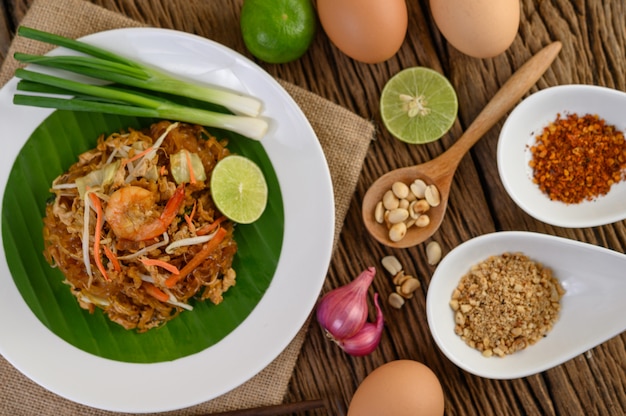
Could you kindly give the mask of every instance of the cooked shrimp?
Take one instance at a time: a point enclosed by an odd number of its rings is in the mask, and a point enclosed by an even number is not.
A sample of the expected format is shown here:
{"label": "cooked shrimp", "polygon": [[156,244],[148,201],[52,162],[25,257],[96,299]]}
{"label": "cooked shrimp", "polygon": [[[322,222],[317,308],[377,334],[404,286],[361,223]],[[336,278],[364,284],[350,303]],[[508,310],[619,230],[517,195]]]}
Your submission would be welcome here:
{"label": "cooked shrimp", "polygon": [[105,212],[105,218],[114,233],[118,238],[139,241],[155,238],[165,232],[176,216],[185,196],[183,186],[178,187],[174,194],[168,201],[163,211],[159,214],[157,207],[154,193],[144,188],[137,186],[128,186],[116,190],[110,197]]}

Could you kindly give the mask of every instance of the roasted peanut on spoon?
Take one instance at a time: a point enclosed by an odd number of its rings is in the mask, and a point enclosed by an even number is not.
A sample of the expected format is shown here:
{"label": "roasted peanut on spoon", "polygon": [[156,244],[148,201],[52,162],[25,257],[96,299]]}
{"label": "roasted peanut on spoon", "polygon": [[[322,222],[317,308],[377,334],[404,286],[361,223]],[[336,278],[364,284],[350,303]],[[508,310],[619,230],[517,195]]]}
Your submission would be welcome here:
{"label": "roasted peanut on spoon", "polygon": [[414,226],[421,228],[428,226],[430,222],[430,218],[428,212],[431,207],[437,207],[440,203],[440,196],[438,190],[435,185],[427,185],[422,179],[416,179],[410,186],[402,182],[395,182],[390,189],[383,195],[383,199],[377,203],[374,214],[376,222],[387,226],[389,232],[387,237],[393,242],[398,242],[404,237],[409,229]]}

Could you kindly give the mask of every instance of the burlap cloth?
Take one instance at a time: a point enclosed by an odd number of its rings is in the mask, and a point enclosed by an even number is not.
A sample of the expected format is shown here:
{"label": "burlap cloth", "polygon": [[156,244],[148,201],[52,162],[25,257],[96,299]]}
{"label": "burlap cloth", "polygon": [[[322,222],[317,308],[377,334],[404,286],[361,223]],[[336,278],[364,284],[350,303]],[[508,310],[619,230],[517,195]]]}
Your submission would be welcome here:
{"label": "burlap cloth", "polygon": [[[318,96],[286,82],[279,81],[299,105],[307,117],[319,139],[327,159],[334,187],[336,215],[335,246],[370,142],[374,135],[374,128],[371,123],[340,107]],[[282,403],[291,375],[308,328],[308,322],[282,354],[264,370],[246,383],[229,393],[210,401],[168,414],[189,415]],[[24,17],[21,24],[71,37],[79,37],[95,32],[117,28],[141,26],[140,23],[82,0],[36,0]],[[0,414],[13,416],[26,415],[109,415],[113,413],[84,406],[62,398],[44,389],[20,373],[0,356]],[[10,48],[7,57],[0,71],[0,86],[4,85],[12,76],[18,64],[12,57],[14,52],[44,53],[48,45],[16,37]]]}

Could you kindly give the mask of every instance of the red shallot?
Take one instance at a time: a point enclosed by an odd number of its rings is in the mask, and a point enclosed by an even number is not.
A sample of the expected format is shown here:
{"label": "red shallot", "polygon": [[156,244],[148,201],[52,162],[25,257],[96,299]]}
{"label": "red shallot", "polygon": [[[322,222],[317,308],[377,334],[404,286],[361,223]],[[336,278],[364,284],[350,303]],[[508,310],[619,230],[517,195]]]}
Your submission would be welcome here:
{"label": "red shallot", "polygon": [[368,316],[367,293],[375,275],[376,271],[374,267],[369,267],[361,273],[358,277],[348,284],[333,290],[323,296],[318,305],[316,313],[317,319],[329,337],[350,355],[366,355],[373,351],[380,341],[383,327],[383,315],[378,303],[377,293],[375,296],[375,303],[377,311],[377,319],[375,324],[366,322]]}
{"label": "red shallot", "polygon": [[374,301],[377,313],[375,323],[366,322],[360,330],[356,334],[349,338],[343,340],[337,341],[337,344],[347,353],[354,356],[362,356],[367,355],[374,351],[380,342],[381,337],[384,324],[383,314],[378,302],[378,293],[374,293]]}

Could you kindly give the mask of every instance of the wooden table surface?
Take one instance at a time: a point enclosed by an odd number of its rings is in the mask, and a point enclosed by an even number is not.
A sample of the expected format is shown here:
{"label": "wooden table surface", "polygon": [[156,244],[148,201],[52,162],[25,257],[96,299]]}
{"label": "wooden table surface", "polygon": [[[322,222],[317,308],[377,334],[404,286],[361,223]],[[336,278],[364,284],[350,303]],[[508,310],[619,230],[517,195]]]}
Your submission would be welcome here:
{"label": "wooden table surface", "polygon": [[[309,51],[298,61],[281,65],[259,64],[274,76],[296,84],[346,108],[378,125],[377,139],[371,144],[343,229],[340,242],[331,264],[323,291],[345,284],[368,266],[379,266],[382,256],[396,254],[409,273],[418,276],[422,283],[422,289],[399,311],[383,305],[387,324],[379,348],[369,356],[361,358],[350,357],[327,340],[316,321],[312,323],[292,377],[285,402],[331,397],[336,399],[339,409],[313,412],[308,414],[340,414],[365,376],[382,363],[405,357],[425,363],[439,376],[445,393],[446,415],[617,415],[626,413],[626,337],[624,333],[557,367],[534,376],[508,381],[484,379],[460,370],[439,351],[428,329],[425,310],[425,298],[434,268],[427,264],[424,245],[408,249],[388,249],[369,237],[361,222],[360,202],[368,186],[379,176],[391,169],[429,160],[450,146],[510,75],[542,47],[555,40],[563,42],[561,54],[532,91],[561,84],[579,83],[600,85],[626,91],[626,2],[622,0],[522,0],[521,24],[515,41],[505,53],[493,59],[474,59],[457,52],[440,36],[430,16],[427,0],[408,0],[409,28],[405,42],[396,56],[381,64],[371,65],[355,62],[335,48],[320,28]],[[441,243],[445,253],[472,237],[500,230],[528,230],[584,241],[621,252],[626,252],[626,222],[584,229],[565,229],[544,224],[527,215],[508,197],[498,176],[496,160],[496,145],[502,122],[493,127],[462,161],[452,186],[449,210],[440,230],[433,238]],[[406,145],[393,138],[382,126],[378,108],[380,92],[386,81],[401,69],[417,65],[430,67],[445,72],[456,89],[459,101],[458,121],[444,138],[432,144],[417,146]],[[238,20],[242,0],[94,0],[93,2],[151,25],[191,32],[210,38],[250,57],[239,32]],[[2,0],[0,14],[0,63],[4,58],[15,31],[31,0]],[[372,287],[385,298],[393,288],[384,274],[380,272]]]}

